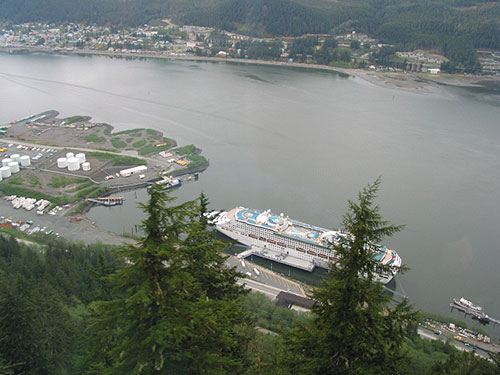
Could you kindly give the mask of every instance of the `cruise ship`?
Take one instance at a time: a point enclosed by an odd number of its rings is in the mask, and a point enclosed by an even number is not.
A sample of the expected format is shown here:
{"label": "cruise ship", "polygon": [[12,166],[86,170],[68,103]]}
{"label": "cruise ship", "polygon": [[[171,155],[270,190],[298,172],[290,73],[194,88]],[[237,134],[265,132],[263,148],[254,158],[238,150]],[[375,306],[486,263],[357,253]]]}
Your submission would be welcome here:
{"label": "cruise ship", "polygon": [[[281,255],[273,260],[290,265],[291,263],[284,260],[288,257],[299,259],[313,265],[310,270],[317,266],[328,269],[331,262],[336,262],[338,258],[331,245],[345,238],[348,234],[337,231],[333,231],[293,220],[283,214],[275,215],[269,210],[258,210],[241,207],[237,207],[229,211],[219,213],[212,221],[218,231],[248,247],[259,249],[261,254],[267,252]],[[394,267],[392,273],[379,276],[378,281],[384,284],[388,283],[396,274],[403,261],[396,251],[380,246],[374,257],[383,264]]]}

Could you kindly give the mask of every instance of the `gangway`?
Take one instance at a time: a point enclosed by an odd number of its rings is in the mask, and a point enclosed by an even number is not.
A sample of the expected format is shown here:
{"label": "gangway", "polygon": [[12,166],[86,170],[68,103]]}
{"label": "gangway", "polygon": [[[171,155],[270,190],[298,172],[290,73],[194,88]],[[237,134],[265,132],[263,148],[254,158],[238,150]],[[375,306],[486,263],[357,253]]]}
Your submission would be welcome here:
{"label": "gangway", "polygon": [[88,201],[98,204],[106,206],[112,206],[119,205],[123,204],[124,198],[122,197],[100,197],[96,198],[87,198]]}

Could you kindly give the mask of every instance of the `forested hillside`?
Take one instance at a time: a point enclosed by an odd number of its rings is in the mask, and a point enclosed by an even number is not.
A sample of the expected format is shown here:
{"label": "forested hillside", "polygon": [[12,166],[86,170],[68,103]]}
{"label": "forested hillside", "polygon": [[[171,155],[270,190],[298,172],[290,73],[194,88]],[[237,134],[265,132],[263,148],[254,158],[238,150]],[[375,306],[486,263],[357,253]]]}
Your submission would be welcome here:
{"label": "forested hillside", "polygon": [[[27,245],[0,234],[0,375],[44,374],[177,374],[235,374],[250,375],[333,374],[496,375],[500,369],[500,358],[497,354],[490,362],[471,353],[460,353],[447,343],[420,339],[416,334],[416,313],[406,301],[396,304],[392,303],[380,284],[373,282],[374,272],[388,271],[373,258],[373,241],[402,229],[383,220],[373,202],[379,182],[369,186],[359,195],[358,202],[349,201],[350,211],[342,223],[354,236],[337,246],[342,266],[332,268],[326,281],[311,294],[317,302],[310,313],[299,313],[276,306],[272,300],[262,294],[251,294],[235,281],[242,276],[225,266],[220,252],[226,245],[216,239],[213,232],[207,230],[205,197],[175,206],[162,190],[153,189],[149,202],[142,206],[148,216],[142,225],[144,235],[135,246],[116,248],[100,245],[87,246],[56,239],[43,239],[40,244]],[[368,276],[362,279],[358,277],[361,272]],[[273,334],[262,333],[263,327]]]}
{"label": "forested hillside", "polygon": [[460,47],[466,49],[470,47],[500,49],[500,2],[480,0],[404,0],[400,1],[388,0],[309,0],[305,1],[287,0],[206,0],[202,1],[180,0],[90,0],[83,2],[72,0],[0,0],[0,20],[18,23],[29,21],[60,22],[80,22],[106,24],[137,25],[169,17],[186,24],[209,26],[256,36],[298,36],[309,33],[339,33],[355,30],[366,33],[387,43],[395,44],[403,48],[439,48],[451,56]]}

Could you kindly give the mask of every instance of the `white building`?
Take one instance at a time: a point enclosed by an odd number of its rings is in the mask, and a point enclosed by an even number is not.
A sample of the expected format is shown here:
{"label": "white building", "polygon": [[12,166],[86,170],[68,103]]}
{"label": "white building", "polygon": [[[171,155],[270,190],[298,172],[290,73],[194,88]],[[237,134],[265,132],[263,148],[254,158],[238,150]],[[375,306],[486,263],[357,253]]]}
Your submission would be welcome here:
{"label": "white building", "polygon": [[127,177],[136,174],[140,174],[144,173],[147,169],[147,166],[143,165],[141,166],[139,166],[123,170],[122,170],[119,172],[122,177]]}

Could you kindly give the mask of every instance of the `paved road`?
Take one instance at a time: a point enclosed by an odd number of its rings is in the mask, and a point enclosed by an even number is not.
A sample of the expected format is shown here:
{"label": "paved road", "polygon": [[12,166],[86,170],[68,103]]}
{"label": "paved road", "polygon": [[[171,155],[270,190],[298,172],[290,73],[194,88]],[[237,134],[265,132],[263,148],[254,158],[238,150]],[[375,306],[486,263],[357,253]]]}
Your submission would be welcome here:
{"label": "paved road", "polygon": [[[227,258],[226,262],[229,266],[234,267],[240,272],[247,275],[247,276],[242,282],[248,281],[247,285],[258,290],[259,286],[262,292],[269,296],[273,295],[274,297],[281,291],[287,291],[302,296],[306,296],[301,284],[276,274],[268,269],[259,266],[248,261],[242,261],[234,255]],[[259,273],[255,272],[256,269]]]}
{"label": "paved road", "polygon": [[242,279],[238,281],[238,284],[243,285],[244,285],[248,288],[262,293],[271,298],[271,299],[275,299],[276,297],[281,291],[280,289],[267,285],[261,283],[247,278],[246,279]]}
{"label": "paved road", "polygon": [[418,331],[418,333],[421,337],[433,340],[438,340],[438,337],[429,331],[419,328]]}
{"label": "paved road", "polygon": [[[422,337],[427,339],[436,340],[440,340],[444,342],[448,341],[450,338],[444,335],[436,335],[431,331],[427,329],[423,328],[418,328],[418,334]],[[467,346],[462,343],[452,339],[449,343],[457,349],[461,351],[466,351],[470,352],[474,350]],[[480,349],[476,350],[476,354],[484,358],[488,359],[489,357],[488,353]]]}

